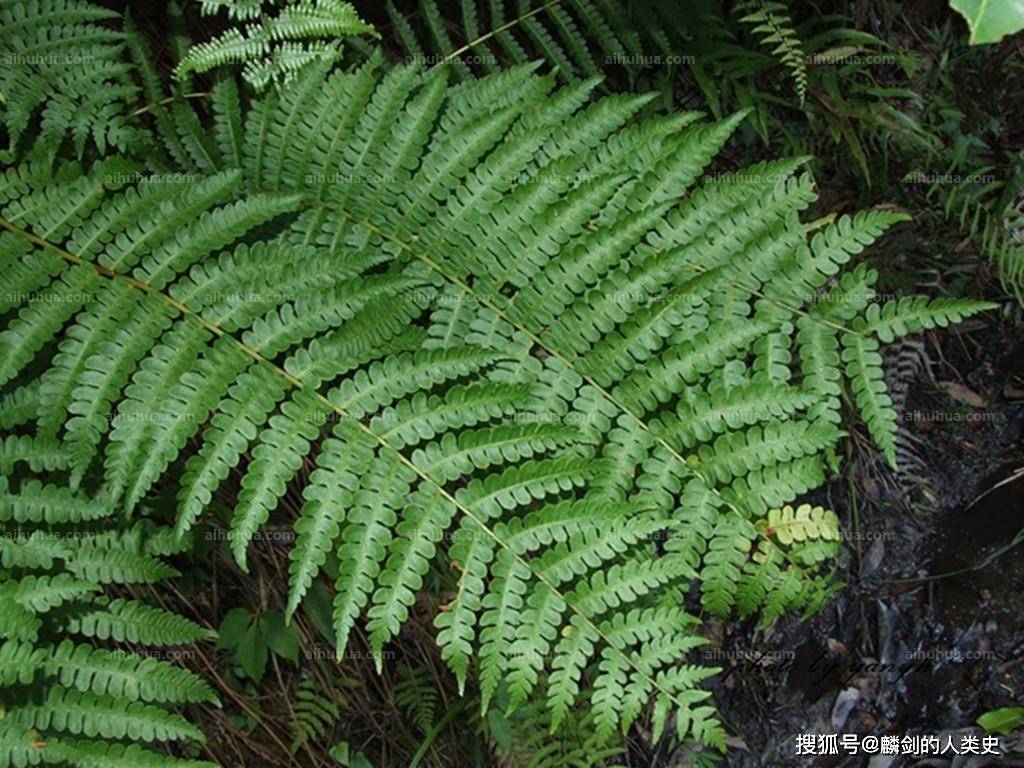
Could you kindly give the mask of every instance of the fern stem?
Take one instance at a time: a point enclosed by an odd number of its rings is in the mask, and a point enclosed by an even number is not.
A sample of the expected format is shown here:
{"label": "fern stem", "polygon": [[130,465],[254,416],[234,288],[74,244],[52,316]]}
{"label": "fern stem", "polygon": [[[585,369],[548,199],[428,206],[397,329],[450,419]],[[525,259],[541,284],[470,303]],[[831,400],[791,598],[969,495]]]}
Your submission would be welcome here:
{"label": "fern stem", "polygon": [[429,69],[432,70],[449,63],[457,58],[462,54],[472,49],[483,42],[533,17],[550,8],[562,4],[564,0],[549,0],[545,4],[502,25],[495,28],[451,52]]}
{"label": "fern stem", "polygon": [[[484,306],[530,338],[532,342],[565,364],[624,414],[631,418],[690,473],[703,482],[725,507],[742,519],[748,519],[736,505],[724,498],[712,482],[701,473],[667,441],[651,429],[649,424],[616,399],[613,394],[586,373],[578,370],[573,364],[573,360],[547,345],[542,338],[511,318],[487,297],[476,294],[470,286],[459,278],[446,273],[440,265],[425,253],[419,253],[409,244],[390,234],[368,221],[358,219],[339,207],[338,212],[352,223],[369,229],[415,257]],[[795,564],[789,555],[766,536],[764,540],[777,549],[788,562]],[[840,325],[839,329],[860,335],[864,335]],[[742,285],[736,285],[746,290],[750,290]],[[769,297],[761,295],[770,301]]]}
{"label": "fern stem", "polygon": [[127,117],[132,117],[136,116],[181,99],[190,99],[207,97],[213,95],[209,92],[196,92],[190,93],[174,95],[146,105],[128,113]]}

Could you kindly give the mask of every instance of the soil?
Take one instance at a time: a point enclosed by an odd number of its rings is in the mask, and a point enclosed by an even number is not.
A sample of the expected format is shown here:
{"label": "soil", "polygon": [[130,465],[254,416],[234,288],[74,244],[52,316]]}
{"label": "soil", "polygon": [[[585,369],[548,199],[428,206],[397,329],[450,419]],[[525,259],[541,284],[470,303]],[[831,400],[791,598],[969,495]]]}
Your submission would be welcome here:
{"label": "soil", "polygon": [[834,755],[799,756],[796,751],[799,734],[940,735],[944,745],[948,736],[985,735],[974,721],[987,710],[1024,704],[1024,542],[1012,543],[1024,536],[1024,392],[1024,340],[998,318],[926,338],[934,379],[923,373],[906,383],[905,430],[916,443],[916,477],[899,476],[881,469],[867,447],[814,502],[833,507],[843,522],[848,545],[836,576],[847,585],[815,617],[783,619],[766,633],[745,622],[720,627],[718,658],[724,658],[715,696],[729,730],[739,738],[721,765],[739,768],[774,766],[900,768],[904,766],[951,766],[1024,765],[1024,745],[1002,740],[1000,758],[948,754],[925,759],[897,756]]}

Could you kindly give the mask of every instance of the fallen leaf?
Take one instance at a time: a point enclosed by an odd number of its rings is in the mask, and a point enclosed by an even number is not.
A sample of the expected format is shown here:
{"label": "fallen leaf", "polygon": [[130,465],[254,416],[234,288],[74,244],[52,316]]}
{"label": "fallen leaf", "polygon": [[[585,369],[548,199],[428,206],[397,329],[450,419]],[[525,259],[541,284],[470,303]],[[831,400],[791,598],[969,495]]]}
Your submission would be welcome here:
{"label": "fallen leaf", "polygon": [[827,644],[830,652],[836,655],[844,656],[848,654],[848,649],[842,642],[834,638],[827,638]]}
{"label": "fallen leaf", "polygon": [[982,408],[987,405],[987,401],[981,396],[964,385],[955,382],[947,381],[939,381],[938,384],[953,398],[974,408]]}
{"label": "fallen leaf", "polygon": [[1007,382],[1004,387],[1003,392],[1004,396],[1008,399],[1013,400],[1024,398],[1024,387],[1018,386],[1013,382]]}
{"label": "fallen leaf", "polygon": [[743,739],[731,736],[727,736],[725,740],[725,745],[733,749],[739,749],[749,751],[747,744]]}

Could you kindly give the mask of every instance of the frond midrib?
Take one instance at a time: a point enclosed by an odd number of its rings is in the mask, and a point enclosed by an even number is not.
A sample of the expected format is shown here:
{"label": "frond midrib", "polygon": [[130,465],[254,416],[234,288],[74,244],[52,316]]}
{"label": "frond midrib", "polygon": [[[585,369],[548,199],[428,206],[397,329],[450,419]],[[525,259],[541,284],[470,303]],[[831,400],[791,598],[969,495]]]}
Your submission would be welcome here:
{"label": "frond midrib", "polygon": [[0,227],[44,249],[54,252],[61,258],[71,263],[92,268],[100,275],[114,281],[123,281],[135,289],[154,296],[167,304],[185,317],[191,319],[219,337],[229,339],[240,351],[269,368],[299,390],[307,393],[321,405],[352,422],[382,448],[392,453],[407,467],[476,525],[550,591],[561,598],[569,608],[599,636],[638,675],[649,682],[652,687],[684,710],[688,705],[673,693],[660,686],[655,677],[634,661],[632,657],[612,642],[595,620],[574,605],[548,578],[530,566],[530,560],[519,554],[492,529],[487,523],[408,458],[358,419],[354,419],[349,413],[319,392],[310,392],[300,380],[260,354],[230,333],[204,318],[200,314],[169,295],[139,280],[83,258],[15,226],[4,218],[0,218]]}
{"label": "frond midrib", "polygon": [[[628,416],[670,454],[676,462],[694,477],[702,481],[730,512],[745,520],[746,516],[735,504],[724,497],[713,482],[702,474],[645,420],[635,414],[588,374],[574,366],[575,355],[572,359],[548,344],[538,335],[510,316],[489,298],[477,293],[463,280],[446,272],[443,267],[427,254],[417,251],[414,247],[397,236],[393,236],[371,222],[354,216],[343,208],[331,208],[357,226],[363,226],[389,241],[425,264],[449,282],[492,311],[519,331],[527,335],[531,341],[567,366],[623,413]],[[783,308],[806,317],[820,324],[861,337],[865,334],[797,307],[793,307],[739,283],[731,283],[736,287],[750,292]],[[699,272],[709,271],[702,265],[692,265]],[[778,550],[786,560],[792,562],[790,556],[783,550]],[[654,253],[661,253],[664,249],[647,246]]]}

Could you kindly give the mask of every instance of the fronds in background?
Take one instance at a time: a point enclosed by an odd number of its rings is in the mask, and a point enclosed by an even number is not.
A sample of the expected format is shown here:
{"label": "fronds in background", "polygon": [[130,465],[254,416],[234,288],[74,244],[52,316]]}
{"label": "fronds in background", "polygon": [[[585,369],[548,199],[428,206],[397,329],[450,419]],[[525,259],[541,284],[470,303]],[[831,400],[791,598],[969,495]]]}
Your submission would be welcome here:
{"label": "fronds in background", "polygon": [[738,9],[743,15],[740,21],[751,26],[751,32],[782,62],[792,75],[799,101],[802,107],[806,96],[807,82],[807,72],[803,48],[785,3],[770,0],[743,0]]}
{"label": "fronds in background", "polygon": [[1024,209],[1024,162],[1019,158],[1012,160],[1008,169],[1001,169],[989,164],[982,164],[990,149],[976,135],[964,134],[954,143],[955,149],[949,153],[948,165],[936,173],[912,172],[905,177],[905,182],[926,185],[926,197],[941,206],[942,214],[971,240],[992,263],[1006,290],[1024,302]]}
{"label": "fronds in background", "polygon": [[[913,158],[909,170],[902,180],[907,190],[914,194],[937,220],[943,219],[965,239],[960,248],[969,244],[991,262],[1006,291],[1024,302],[1024,240],[1021,236],[1024,205],[1024,156],[1008,142],[1017,122],[1012,109],[981,123],[972,119],[976,99],[992,99],[992,94],[967,93],[958,78],[969,72],[980,76],[987,61],[983,53],[957,42],[948,26],[930,33],[930,42],[944,53],[930,72],[924,86],[932,95],[922,119],[936,137],[935,146]],[[1021,71],[1021,64],[1010,58],[1004,65],[1006,81],[1012,83]]]}
{"label": "fronds in background", "polygon": [[[143,521],[123,531],[109,525],[110,509],[102,500],[56,481],[71,459],[53,441],[12,435],[4,440],[0,476],[0,674],[2,717],[0,721],[0,757],[5,765],[67,764],[72,765],[155,765],[197,768],[212,763],[169,758],[155,742],[203,742],[203,732],[172,709],[192,703],[218,704],[216,694],[198,674],[162,658],[164,647],[191,644],[213,634],[184,618],[139,601],[114,596],[118,585],[155,584],[178,573],[162,559],[185,549],[170,530]],[[51,478],[25,476],[25,467],[53,471]],[[5,430],[19,420],[6,409],[2,414]]]}
{"label": "fronds in background", "polygon": [[[690,2],[684,15],[675,3],[659,1],[640,3],[542,0],[445,3],[438,0],[419,0],[416,12],[399,12],[389,0],[388,14],[407,61],[450,64],[459,79],[495,72],[500,66],[540,59],[567,82],[601,74],[610,88],[621,90],[647,89],[660,91],[666,104],[692,105],[697,92],[716,118],[740,109],[752,109],[751,125],[766,145],[781,152],[800,154],[819,151],[817,134],[829,132],[834,142],[846,143],[866,178],[870,179],[870,143],[886,144],[899,139],[926,141],[905,108],[917,106],[911,91],[882,87],[874,59],[882,55],[911,71],[915,62],[877,37],[853,28],[852,19],[815,16],[797,25],[787,3],[752,0],[732,5],[716,0]],[[819,91],[824,98],[805,102],[808,88]]]}
{"label": "fronds in background", "polygon": [[[663,0],[639,4],[608,0],[470,0],[457,7],[434,0],[419,0],[417,18],[402,13],[388,0],[387,9],[394,33],[404,50],[407,61],[431,65],[450,64],[458,80],[499,71],[502,67],[543,59],[566,82],[623,71],[630,86],[653,64],[681,64],[679,41],[683,38],[682,15],[673,3]],[[444,19],[456,19],[455,30]]]}
{"label": "fronds in background", "polygon": [[1003,223],[1005,234],[1000,233],[999,238],[993,237],[990,242],[995,248],[994,259],[1005,287],[1016,295],[1018,301],[1024,304],[1024,194],[1006,211]]}
{"label": "fronds in background", "polygon": [[[202,5],[203,14],[214,15],[225,9],[229,19],[236,22],[247,20],[244,26],[232,27],[214,39],[193,45],[178,65],[175,75],[182,80],[192,73],[201,73],[231,63],[243,64],[242,77],[260,92],[273,83],[280,85],[290,82],[302,68],[315,62],[331,64],[339,60],[342,52],[341,38],[375,34],[373,27],[362,21],[350,3],[339,0],[288,0],[284,2],[227,2],[205,0]],[[263,6],[274,8],[278,12],[274,14]]]}
{"label": "fronds in background", "polygon": [[82,0],[0,0],[0,122],[6,135],[7,148],[0,152],[0,159],[9,164],[18,155],[18,143],[27,142],[38,153],[55,155],[66,140],[80,157],[88,145],[95,145],[101,153],[109,149],[127,150],[139,136],[128,114],[136,104],[139,88],[131,76],[132,66],[126,55],[126,36],[110,22],[121,18],[118,13]]}

